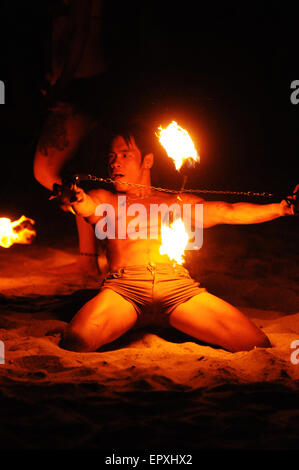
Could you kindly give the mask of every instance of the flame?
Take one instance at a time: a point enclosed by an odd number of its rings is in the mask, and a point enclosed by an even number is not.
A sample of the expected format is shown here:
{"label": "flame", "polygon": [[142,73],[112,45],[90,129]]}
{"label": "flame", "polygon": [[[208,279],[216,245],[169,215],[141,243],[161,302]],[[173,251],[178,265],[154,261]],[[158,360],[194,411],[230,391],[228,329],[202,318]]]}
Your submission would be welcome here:
{"label": "flame", "polygon": [[158,137],[161,144],[166,151],[169,157],[173,159],[176,169],[179,170],[183,164],[185,160],[190,160],[193,164],[199,161],[199,156],[192,140],[187,131],[181,127],[173,120],[166,129],[159,127],[160,134],[156,134]]}
{"label": "flame", "polygon": [[162,243],[160,247],[159,251],[161,255],[167,254],[171,260],[175,260],[178,264],[182,264],[184,261],[183,254],[184,256],[184,251],[188,243],[189,238],[187,233],[185,227],[183,220],[178,218],[169,226],[162,223],[161,229],[161,233]]}
{"label": "flame", "polygon": [[30,244],[35,236],[36,233],[32,226],[35,222],[35,221],[26,217],[23,215],[17,220],[12,222],[9,218],[0,218],[0,247],[8,248],[15,243],[26,244]]}

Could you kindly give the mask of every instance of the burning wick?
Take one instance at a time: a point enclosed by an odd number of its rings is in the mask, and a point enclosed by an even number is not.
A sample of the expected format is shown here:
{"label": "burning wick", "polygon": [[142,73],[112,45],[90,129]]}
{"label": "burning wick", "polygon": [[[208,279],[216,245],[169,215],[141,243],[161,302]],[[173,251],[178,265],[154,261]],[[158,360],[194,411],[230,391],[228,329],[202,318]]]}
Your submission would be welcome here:
{"label": "burning wick", "polygon": [[33,228],[35,221],[22,215],[18,220],[12,222],[9,218],[0,218],[0,246],[4,248],[8,248],[12,245],[16,243],[23,244],[30,244],[36,236],[36,232]]}
{"label": "burning wick", "polygon": [[178,264],[182,264],[184,261],[184,257],[183,259],[185,249],[188,243],[188,235],[186,231],[184,223],[182,219],[176,219],[170,226],[162,225],[161,229],[161,233],[162,243],[159,249],[161,255],[167,254],[171,260],[175,260]]}
{"label": "burning wick", "polygon": [[161,144],[166,151],[168,156],[174,161],[175,166],[177,170],[180,170],[183,164],[187,160],[193,167],[194,164],[199,162],[199,156],[192,140],[187,131],[181,127],[173,120],[165,129],[159,127],[159,134],[156,134]]}

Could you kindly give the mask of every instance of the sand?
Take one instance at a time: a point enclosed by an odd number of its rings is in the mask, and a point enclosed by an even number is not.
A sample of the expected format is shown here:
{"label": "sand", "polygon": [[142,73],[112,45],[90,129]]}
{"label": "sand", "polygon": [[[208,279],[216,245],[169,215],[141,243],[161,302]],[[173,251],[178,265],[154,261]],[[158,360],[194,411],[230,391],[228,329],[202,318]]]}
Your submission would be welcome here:
{"label": "sand", "polygon": [[272,349],[257,348],[248,352],[233,353],[201,343],[173,329],[156,327],[129,332],[118,340],[94,353],[78,353],[60,349],[59,342],[62,330],[79,308],[97,292],[98,282],[84,279],[77,270],[76,248],[63,239],[58,247],[36,241],[30,246],[15,245],[9,249],[0,249],[0,337],[5,347],[5,363],[0,365],[1,405],[0,449],[93,449],[123,452],[127,449],[184,449],[190,451],[214,449],[296,449],[299,441],[299,365],[291,363],[291,342],[299,339],[298,251],[297,245],[298,219],[289,218],[253,227],[216,227],[206,231],[202,251],[188,253],[186,264],[193,275],[212,292],[237,306],[268,335],[272,344]]}

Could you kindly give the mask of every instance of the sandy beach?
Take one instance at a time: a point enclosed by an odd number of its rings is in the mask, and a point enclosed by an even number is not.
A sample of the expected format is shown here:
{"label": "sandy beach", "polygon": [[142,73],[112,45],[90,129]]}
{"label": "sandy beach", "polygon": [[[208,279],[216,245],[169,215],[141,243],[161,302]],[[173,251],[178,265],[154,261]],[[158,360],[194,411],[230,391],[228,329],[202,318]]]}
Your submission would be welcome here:
{"label": "sandy beach", "polygon": [[64,239],[54,246],[41,244],[37,238],[32,245],[15,245],[9,249],[1,249],[0,337],[5,347],[5,363],[0,365],[1,405],[1,449],[85,449],[110,450],[164,448],[198,450],[215,449],[296,449],[298,444],[299,420],[299,366],[291,362],[291,342],[299,339],[298,251],[296,244],[297,218],[287,218],[253,227],[221,226],[205,231],[203,248],[198,252],[187,252],[186,264],[193,276],[212,293],[223,298],[239,308],[268,335],[272,344],[272,349],[257,348],[248,352],[233,353],[201,343],[175,329],[154,327],[132,330],[118,340],[94,353],[78,353],[60,349],[59,342],[63,328],[81,306],[97,292],[100,281],[83,279],[77,268],[76,246]]}

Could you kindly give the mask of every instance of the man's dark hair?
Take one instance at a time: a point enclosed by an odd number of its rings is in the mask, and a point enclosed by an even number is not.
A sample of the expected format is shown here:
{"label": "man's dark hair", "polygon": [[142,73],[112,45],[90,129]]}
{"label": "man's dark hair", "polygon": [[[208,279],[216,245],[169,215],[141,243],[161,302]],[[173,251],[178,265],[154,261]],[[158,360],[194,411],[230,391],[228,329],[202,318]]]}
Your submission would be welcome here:
{"label": "man's dark hair", "polygon": [[142,161],[145,155],[154,152],[155,142],[155,135],[153,131],[139,120],[135,119],[133,120],[127,120],[123,122],[118,122],[113,125],[109,131],[108,136],[108,147],[110,148],[111,144],[113,140],[116,136],[122,136],[129,147],[131,141],[131,137],[134,137],[135,142],[141,153]]}

